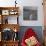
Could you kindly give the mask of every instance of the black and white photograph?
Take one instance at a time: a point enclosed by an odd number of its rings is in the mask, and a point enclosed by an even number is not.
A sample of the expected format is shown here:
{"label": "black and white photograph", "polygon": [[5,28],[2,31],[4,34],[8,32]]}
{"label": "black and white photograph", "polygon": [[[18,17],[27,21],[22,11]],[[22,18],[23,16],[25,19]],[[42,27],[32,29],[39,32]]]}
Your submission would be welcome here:
{"label": "black and white photograph", "polygon": [[37,11],[38,13],[37,7],[25,6],[23,6],[23,20],[38,20],[38,16]]}

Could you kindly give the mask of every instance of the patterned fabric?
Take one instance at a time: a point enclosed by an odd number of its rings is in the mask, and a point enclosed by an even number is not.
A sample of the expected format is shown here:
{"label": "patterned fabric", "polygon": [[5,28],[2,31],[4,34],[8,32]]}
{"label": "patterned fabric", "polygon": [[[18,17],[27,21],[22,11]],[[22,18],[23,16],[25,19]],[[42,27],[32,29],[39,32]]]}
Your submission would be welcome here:
{"label": "patterned fabric", "polygon": [[[33,46],[30,44],[34,44],[34,46],[41,46],[39,42],[36,37],[37,36],[35,32],[34,33],[33,29],[29,28],[30,29],[26,29],[28,30],[26,31],[21,43],[22,46]],[[33,42],[35,41],[35,45]],[[30,41],[31,39],[31,43]],[[32,41],[33,39],[34,41]],[[34,40],[34,39],[35,39],[36,40]],[[25,42],[25,40],[26,40],[26,41]],[[29,44],[28,45],[28,43],[29,43]]]}

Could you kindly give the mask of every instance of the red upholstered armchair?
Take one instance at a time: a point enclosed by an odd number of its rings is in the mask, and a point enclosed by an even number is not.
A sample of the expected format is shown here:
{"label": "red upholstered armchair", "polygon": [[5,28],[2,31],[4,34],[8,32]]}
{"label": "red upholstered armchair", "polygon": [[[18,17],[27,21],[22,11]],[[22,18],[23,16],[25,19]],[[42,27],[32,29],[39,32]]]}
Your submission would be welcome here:
{"label": "red upholstered armchair", "polygon": [[41,46],[40,42],[38,41],[36,37],[37,37],[36,33],[32,30],[34,29],[28,28],[25,33],[24,37],[22,39],[21,45],[24,46]]}

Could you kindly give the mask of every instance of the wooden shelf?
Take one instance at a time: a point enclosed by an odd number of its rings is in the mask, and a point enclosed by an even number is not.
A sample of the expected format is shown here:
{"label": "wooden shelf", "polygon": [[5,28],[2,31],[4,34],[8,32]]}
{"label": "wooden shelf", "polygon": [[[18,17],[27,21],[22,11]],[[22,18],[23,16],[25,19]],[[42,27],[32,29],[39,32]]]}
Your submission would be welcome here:
{"label": "wooden shelf", "polygon": [[[17,15],[18,16],[19,15],[18,10],[19,12],[19,7],[0,7],[0,14],[2,14],[3,16],[2,11],[4,11],[6,13],[7,12],[7,15]],[[13,14],[11,14],[12,11]],[[6,15],[5,13],[4,16],[5,15]],[[16,12],[17,12],[17,13],[16,14]]]}
{"label": "wooden shelf", "polygon": [[[20,27],[19,27],[18,17],[19,17],[19,7],[0,7],[0,20],[1,20],[1,24],[0,24],[0,32],[3,33],[3,31],[4,29],[12,29],[10,31],[14,31],[14,33],[16,33],[17,32],[18,33]],[[19,41],[18,41],[18,38],[16,42],[16,38],[14,42],[13,39],[10,39],[9,41],[4,41],[4,39],[2,39],[3,37],[1,37],[0,46],[18,46],[18,43]],[[16,20],[17,19],[17,24],[10,24],[8,22],[7,16],[13,16],[16,17],[17,16]],[[16,37],[19,38],[17,37],[17,34],[16,34]],[[16,29],[16,32],[15,32],[15,29]],[[13,37],[14,38],[15,36]],[[2,36],[2,34],[1,35]],[[3,11],[3,12],[2,11]],[[11,13],[10,12],[11,12]],[[17,12],[17,13],[16,12]],[[16,14],[15,13],[16,13]],[[6,19],[5,18],[6,18]],[[4,35],[4,34],[3,34]],[[13,35],[13,34],[12,34]],[[15,34],[14,34],[15,35]]]}
{"label": "wooden shelf", "polygon": [[4,41],[6,42],[2,41],[4,42],[1,41],[0,43],[2,43],[0,45],[5,46],[5,45],[8,46],[18,46],[19,41]]}
{"label": "wooden shelf", "polygon": [[14,31],[15,28],[18,32],[19,30],[19,24],[14,25],[16,24],[1,24],[0,27],[1,27],[1,31],[6,28],[12,29]]}
{"label": "wooden shelf", "polygon": [[[9,43],[15,42],[19,42],[19,40],[14,40],[16,41],[9,40],[11,41],[3,41],[4,42],[6,43],[11,42]],[[2,41],[1,41],[1,42],[2,42]]]}
{"label": "wooden shelf", "polygon": [[18,10],[19,7],[0,7],[0,10],[8,10],[6,9],[11,10],[13,9]]}

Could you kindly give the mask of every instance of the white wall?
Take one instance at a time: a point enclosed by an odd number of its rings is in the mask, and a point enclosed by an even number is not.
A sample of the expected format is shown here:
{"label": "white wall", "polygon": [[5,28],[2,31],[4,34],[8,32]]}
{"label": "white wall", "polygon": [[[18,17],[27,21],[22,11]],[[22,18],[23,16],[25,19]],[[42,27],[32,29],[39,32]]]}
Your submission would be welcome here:
{"label": "white wall", "polygon": [[[43,24],[43,17],[44,19],[43,13],[43,9],[42,2],[44,1],[40,0],[25,0],[23,1],[21,0],[22,4],[21,2],[21,8],[20,8],[21,12],[20,21],[21,24],[19,25],[24,26],[43,26],[44,22]],[[27,6],[36,7],[38,8],[38,21],[24,21],[22,15],[23,17],[23,11],[21,9],[23,9],[23,6]]]}
{"label": "white wall", "polygon": [[0,0],[0,5],[1,7],[5,7],[14,6],[15,2],[14,4],[14,0]]}
{"label": "white wall", "polygon": [[[20,26],[43,26],[43,11],[42,0],[17,0],[17,2],[20,7],[20,13],[19,22]],[[38,8],[38,21],[24,21],[23,18],[23,6],[33,6]],[[2,7],[6,6],[5,7],[11,6],[15,6],[15,5],[14,1],[16,0],[0,0],[0,6]]]}

